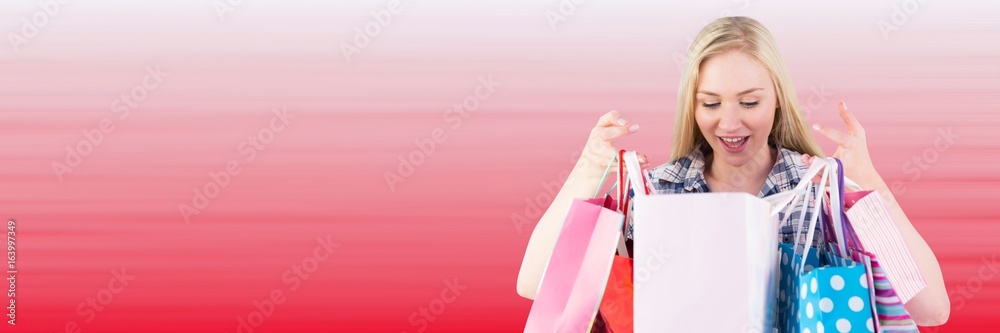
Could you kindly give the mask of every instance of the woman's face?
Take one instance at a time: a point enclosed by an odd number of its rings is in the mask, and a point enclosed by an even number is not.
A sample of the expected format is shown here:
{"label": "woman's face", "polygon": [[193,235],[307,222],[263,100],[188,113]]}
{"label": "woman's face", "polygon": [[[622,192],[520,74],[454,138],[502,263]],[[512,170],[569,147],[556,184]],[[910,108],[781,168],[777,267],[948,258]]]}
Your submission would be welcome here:
{"label": "woman's face", "polygon": [[751,161],[757,154],[766,153],[768,137],[772,129],[777,103],[773,82],[767,69],[744,52],[733,51],[712,57],[703,62],[701,67],[696,91],[695,112],[696,121],[701,132],[714,151],[714,161],[720,161],[738,168]]}

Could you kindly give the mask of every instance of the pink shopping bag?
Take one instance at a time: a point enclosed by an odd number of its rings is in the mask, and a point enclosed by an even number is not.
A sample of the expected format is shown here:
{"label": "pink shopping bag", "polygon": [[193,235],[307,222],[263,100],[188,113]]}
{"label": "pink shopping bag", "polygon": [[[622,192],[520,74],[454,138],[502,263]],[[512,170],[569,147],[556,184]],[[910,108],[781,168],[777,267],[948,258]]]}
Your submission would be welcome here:
{"label": "pink shopping bag", "polygon": [[604,207],[606,198],[585,200],[575,200],[572,204],[543,275],[528,317],[524,332],[589,332],[592,325],[605,290],[622,227],[623,215]]}
{"label": "pink shopping bag", "polygon": [[852,225],[855,233],[866,251],[878,256],[880,265],[886,277],[902,303],[906,303],[925,287],[926,283],[894,222],[889,214],[881,197],[874,191],[846,192],[845,197],[846,214]]}

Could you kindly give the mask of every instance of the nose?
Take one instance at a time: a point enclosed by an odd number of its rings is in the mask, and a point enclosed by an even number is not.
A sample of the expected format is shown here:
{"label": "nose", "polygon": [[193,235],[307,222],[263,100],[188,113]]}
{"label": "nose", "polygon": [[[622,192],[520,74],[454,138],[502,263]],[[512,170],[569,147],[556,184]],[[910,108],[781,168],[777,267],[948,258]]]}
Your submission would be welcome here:
{"label": "nose", "polygon": [[737,130],[742,127],[741,112],[737,104],[730,103],[722,112],[721,118],[719,124],[720,129],[728,132],[732,132]]}

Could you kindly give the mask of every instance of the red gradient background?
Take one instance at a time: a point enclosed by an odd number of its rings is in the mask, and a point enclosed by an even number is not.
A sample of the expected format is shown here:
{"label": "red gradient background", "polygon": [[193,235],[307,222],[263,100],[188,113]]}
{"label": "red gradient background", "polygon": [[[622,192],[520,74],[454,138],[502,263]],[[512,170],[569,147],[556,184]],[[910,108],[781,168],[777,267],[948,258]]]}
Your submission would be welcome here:
{"label": "red gradient background", "polygon": [[[703,24],[724,15],[748,15],[765,23],[778,42],[811,122],[841,127],[835,103],[843,99],[867,129],[872,158],[914,224],[937,254],[953,299],[951,320],[939,332],[992,331],[1000,304],[999,279],[977,275],[1000,253],[1000,207],[997,202],[1000,111],[1000,25],[994,16],[1000,6],[989,2],[904,2],[803,5],[790,2],[726,1],[710,4],[591,1],[564,7],[565,21],[550,26],[545,12],[560,13],[560,1],[403,1],[389,23],[348,61],[342,51],[389,1],[244,1],[220,17],[213,1],[138,2],[99,0],[66,2],[26,43],[8,43],[44,7],[35,1],[5,1],[0,7],[0,87],[0,215],[17,220],[17,326],[0,325],[0,331],[61,332],[72,322],[83,332],[249,332],[237,326],[277,289],[284,299],[252,332],[334,331],[341,332],[514,332],[522,330],[531,303],[515,294],[515,280],[532,225],[516,228],[515,213],[535,222],[547,203],[546,184],[558,184],[599,116],[615,108],[643,129],[617,145],[649,154],[656,164],[667,162],[679,72],[678,60]],[[242,170],[188,224],[178,210],[233,160]],[[115,126],[71,172],[58,178],[53,168],[107,117]],[[168,75],[124,120],[111,103],[141,84],[149,65]],[[248,161],[240,142],[268,127],[274,108],[285,108],[295,117]],[[136,277],[96,312],[91,322],[77,307],[105,291],[116,268]],[[385,179],[436,130],[444,136],[401,183],[391,185]],[[284,273],[316,257],[317,239],[328,237],[339,246],[294,289]],[[449,108],[474,94],[481,78],[491,78],[501,84],[457,125]],[[950,144],[934,146],[941,130],[956,134]],[[420,309],[434,305],[440,314],[417,321]],[[894,23],[899,30],[881,34],[878,22]],[[456,279],[463,289],[454,298],[448,288]],[[819,139],[829,154],[836,147],[826,139]]]}

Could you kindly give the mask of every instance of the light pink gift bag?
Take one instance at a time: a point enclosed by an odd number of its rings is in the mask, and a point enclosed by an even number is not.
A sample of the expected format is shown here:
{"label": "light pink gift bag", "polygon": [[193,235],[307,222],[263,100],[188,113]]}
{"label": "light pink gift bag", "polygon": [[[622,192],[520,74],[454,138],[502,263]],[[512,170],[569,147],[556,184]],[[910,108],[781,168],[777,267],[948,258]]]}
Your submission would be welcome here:
{"label": "light pink gift bag", "polygon": [[624,215],[603,207],[605,199],[576,200],[572,203],[543,275],[528,317],[524,332],[550,333],[555,332],[589,332],[605,289],[615,252],[621,233]]}
{"label": "light pink gift bag", "polygon": [[902,303],[906,303],[925,287],[926,283],[894,222],[889,214],[884,202],[877,191],[846,192],[845,197],[846,214],[851,223],[856,234],[865,250],[878,256],[881,267],[885,272],[886,277]]}

